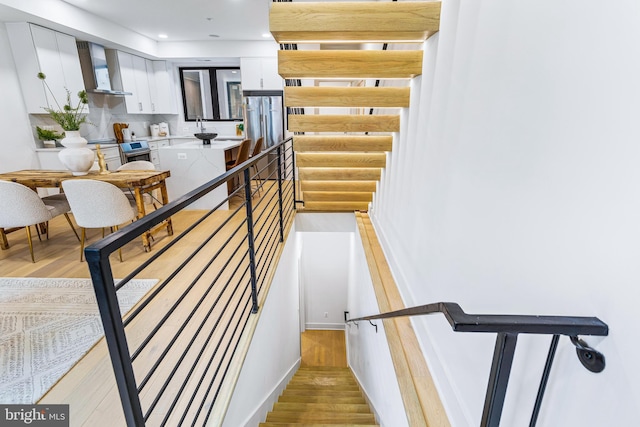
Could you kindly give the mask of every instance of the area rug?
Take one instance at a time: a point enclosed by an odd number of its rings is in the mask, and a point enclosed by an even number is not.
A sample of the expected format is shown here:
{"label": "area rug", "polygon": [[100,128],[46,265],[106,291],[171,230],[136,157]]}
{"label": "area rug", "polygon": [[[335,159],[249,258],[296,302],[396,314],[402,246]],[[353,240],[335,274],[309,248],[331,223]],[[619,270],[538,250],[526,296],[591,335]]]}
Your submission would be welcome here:
{"label": "area rug", "polygon": [[[34,404],[104,335],[92,283],[89,279],[49,278],[0,278],[0,402],[4,404]],[[157,279],[134,279],[117,292],[122,314],[126,313],[157,283]]]}

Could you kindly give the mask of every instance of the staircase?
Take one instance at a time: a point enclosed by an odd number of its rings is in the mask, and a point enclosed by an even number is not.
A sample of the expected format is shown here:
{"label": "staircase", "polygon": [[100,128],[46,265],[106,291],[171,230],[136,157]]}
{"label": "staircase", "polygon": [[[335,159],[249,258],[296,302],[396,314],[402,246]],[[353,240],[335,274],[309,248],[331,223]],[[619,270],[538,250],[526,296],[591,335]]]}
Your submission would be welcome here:
{"label": "staircase", "polygon": [[260,427],[281,427],[285,426],[312,427],[332,426],[336,427],[357,426],[377,426],[374,416],[349,368],[331,367],[309,367],[299,369],[289,383],[272,410],[266,417],[266,422],[260,424]]}
{"label": "staircase", "polygon": [[[300,183],[300,199],[304,201],[304,210],[329,211],[367,210],[386,164],[387,154],[394,144],[392,133],[401,131],[400,109],[409,107],[410,92],[409,80],[422,72],[422,42],[439,30],[441,5],[439,1],[415,2],[375,1],[351,2],[285,2],[273,2],[270,13],[270,30],[277,42],[301,44],[301,48],[278,51],[279,73],[284,79],[310,79],[312,85],[285,88],[285,105],[305,114],[288,114],[288,130],[296,133],[293,140]],[[387,43],[401,43],[414,47],[407,49],[387,49]],[[371,108],[390,109],[390,113],[371,115]],[[383,49],[370,47],[370,43],[384,43]],[[380,80],[388,83],[388,87],[380,87]],[[378,79],[374,87],[369,79]],[[318,43],[319,49],[310,49]]]}

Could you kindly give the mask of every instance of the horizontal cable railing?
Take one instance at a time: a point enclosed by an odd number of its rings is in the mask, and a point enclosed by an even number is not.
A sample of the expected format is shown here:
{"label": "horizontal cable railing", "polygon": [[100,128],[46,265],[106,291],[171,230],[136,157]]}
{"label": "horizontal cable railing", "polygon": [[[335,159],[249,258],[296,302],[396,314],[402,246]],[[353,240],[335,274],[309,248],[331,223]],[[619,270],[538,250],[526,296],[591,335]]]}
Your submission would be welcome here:
{"label": "horizontal cable railing", "polygon": [[[96,293],[107,344],[127,426],[205,425],[210,417],[250,317],[259,310],[258,302],[295,211],[295,181],[292,138],[289,138],[85,249],[85,253]],[[130,254],[139,237],[169,218],[178,232],[171,236],[157,236],[150,253],[137,252],[135,263],[111,262],[110,255],[126,246]],[[118,302],[119,293],[126,289],[132,279],[157,275],[159,283],[123,319]],[[210,209],[194,210],[189,206],[219,188],[229,194]],[[116,286],[114,277],[122,277]]]}
{"label": "horizontal cable railing", "polygon": [[605,357],[577,336],[582,335],[608,336],[608,325],[595,317],[547,316],[521,315],[481,315],[465,313],[457,303],[447,302],[439,302],[385,313],[349,319],[345,311],[345,322],[369,321],[377,330],[377,326],[370,321],[378,319],[389,319],[406,316],[428,315],[438,313],[443,314],[455,332],[498,333],[496,341],[480,427],[495,427],[499,426],[516,345],[518,334],[540,334],[553,335],[530,421],[530,427],[535,427],[548,381],[560,336],[567,335],[575,347],[579,359],[585,368],[592,372],[601,372],[605,367]]}

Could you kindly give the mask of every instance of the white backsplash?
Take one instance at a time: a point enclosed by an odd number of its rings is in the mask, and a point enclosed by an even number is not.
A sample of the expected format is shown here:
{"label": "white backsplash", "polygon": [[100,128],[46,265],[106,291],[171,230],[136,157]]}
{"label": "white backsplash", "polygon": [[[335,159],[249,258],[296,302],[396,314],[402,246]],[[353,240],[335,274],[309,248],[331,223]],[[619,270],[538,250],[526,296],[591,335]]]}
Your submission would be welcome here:
{"label": "white backsplash", "polygon": [[[180,114],[127,114],[124,99],[120,96],[96,94],[88,94],[89,104],[89,111],[88,122],[82,125],[80,131],[81,135],[88,140],[111,139],[115,138],[113,126],[114,123],[128,123],[130,128],[137,138],[150,137],[150,125],[162,122],[168,123],[170,135],[191,135],[198,132],[195,122],[185,122]],[[61,128],[46,114],[29,115],[36,147],[43,148],[43,143],[37,139],[36,126],[52,125],[61,132]],[[236,122],[205,122],[204,126],[208,132],[215,132],[221,135],[236,135]]]}

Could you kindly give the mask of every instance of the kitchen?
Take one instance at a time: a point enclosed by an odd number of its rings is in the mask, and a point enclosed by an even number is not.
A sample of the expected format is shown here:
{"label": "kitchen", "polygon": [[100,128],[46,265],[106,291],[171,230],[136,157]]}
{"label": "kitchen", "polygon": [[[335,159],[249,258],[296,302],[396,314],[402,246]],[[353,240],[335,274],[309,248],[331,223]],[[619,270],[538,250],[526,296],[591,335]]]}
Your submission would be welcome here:
{"label": "kitchen", "polygon": [[[146,95],[129,87],[119,87],[135,95],[112,95],[88,91],[88,124],[81,126],[81,136],[92,142],[100,142],[109,169],[117,168],[122,159],[113,144],[118,137],[115,133],[114,124],[126,123],[133,139],[148,141],[151,159],[157,168],[162,168],[157,150],[184,142],[197,141],[194,135],[198,130],[196,121],[185,116],[179,69],[189,67],[228,67],[240,69],[242,90],[282,90],[282,81],[277,74],[275,58],[278,46],[272,39],[266,40],[259,35],[250,40],[180,41],[157,41],[61,1],[56,6],[57,14],[49,14],[51,2],[47,2],[47,7],[38,8],[3,1],[0,5],[0,49],[0,83],[3,95],[0,99],[0,123],[5,131],[0,141],[0,173],[23,169],[50,169],[57,164],[57,149],[46,149],[37,137],[36,128],[55,124],[44,111],[29,106],[29,97],[24,90],[31,85],[23,83],[31,75],[15,60],[15,42],[7,27],[13,25],[29,26],[24,22],[32,22],[36,28],[60,37],[73,37],[77,41],[93,42],[103,46],[120,60],[127,59],[148,64],[146,69],[153,68],[156,87],[148,80],[148,95],[163,96],[162,109],[133,111],[132,106],[141,104],[136,97]],[[203,122],[207,131],[218,133],[220,138],[237,138],[237,125],[242,124],[241,118],[218,120],[213,118]],[[153,125],[166,124],[167,135],[152,137]],[[40,84],[34,75],[32,87]],[[267,23],[265,19],[262,31],[268,32]],[[109,72],[114,73],[109,63]]]}

